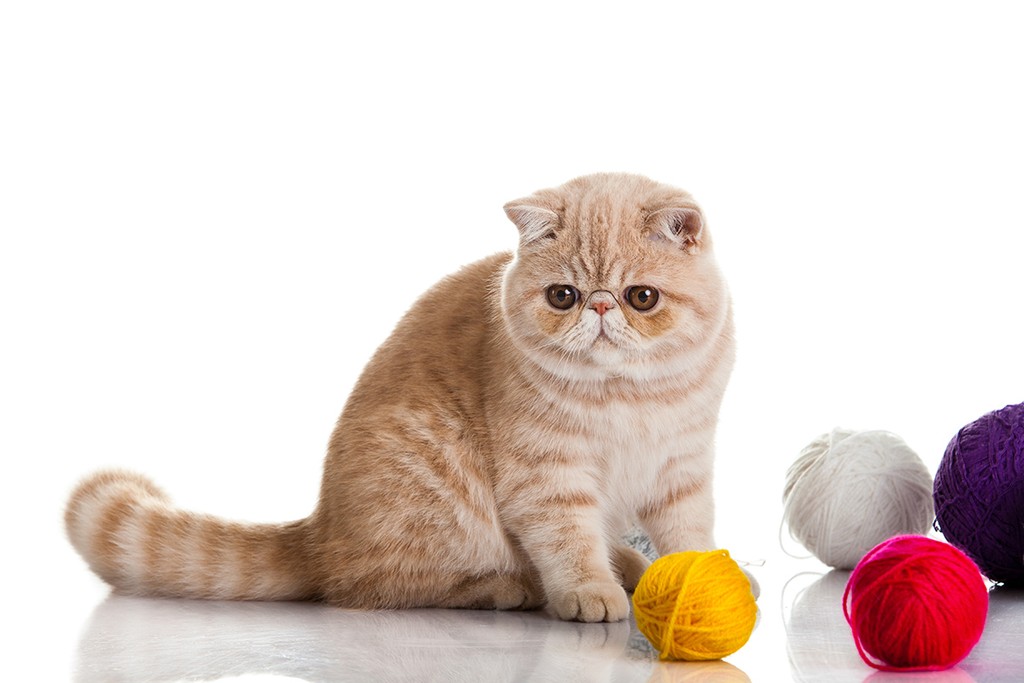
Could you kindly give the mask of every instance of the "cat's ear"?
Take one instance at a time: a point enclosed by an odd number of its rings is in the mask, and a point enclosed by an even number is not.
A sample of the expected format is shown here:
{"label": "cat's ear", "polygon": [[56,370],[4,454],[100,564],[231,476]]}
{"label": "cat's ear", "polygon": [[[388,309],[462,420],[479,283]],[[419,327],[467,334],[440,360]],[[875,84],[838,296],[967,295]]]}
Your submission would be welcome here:
{"label": "cat's ear", "polygon": [[704,237],[704,218],[702,213],[697,207],[668,207],[653,212],[647,217],[646,226],[649,235],[653,240],[662,241],[675,245],[690,253],[697,253],[702,245]]}
{"label": "cat's ear", "polygon": [[526,244],[540,239],[553,238],[559,222],[558,215],[552,210],[529,204],[518,202],[510,202],[504,206],[505,213],[520,231],[521,243]]}

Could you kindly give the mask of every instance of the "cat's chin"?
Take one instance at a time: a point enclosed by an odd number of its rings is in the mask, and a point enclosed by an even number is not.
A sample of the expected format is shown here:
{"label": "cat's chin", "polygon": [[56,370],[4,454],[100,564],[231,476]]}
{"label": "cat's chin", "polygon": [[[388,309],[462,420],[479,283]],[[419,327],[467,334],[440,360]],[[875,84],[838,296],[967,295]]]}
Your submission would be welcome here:
{"label": "cat's chin", "polygon": [[566,351],[564,355],[527,353],[527,355],[542,368],[553,375],[567,381],[599,382],[615,377],[621,377],[627,374],[628,356],[624,349],[607,339],[595,342],[585,350]]}
{"label": "cat's chin", "polygon": [[606,337],[603,336],[596,339],[589,351],[589,360],[592,365],[602,369],[620,371],[626,361],[626,355],[620,346]]}

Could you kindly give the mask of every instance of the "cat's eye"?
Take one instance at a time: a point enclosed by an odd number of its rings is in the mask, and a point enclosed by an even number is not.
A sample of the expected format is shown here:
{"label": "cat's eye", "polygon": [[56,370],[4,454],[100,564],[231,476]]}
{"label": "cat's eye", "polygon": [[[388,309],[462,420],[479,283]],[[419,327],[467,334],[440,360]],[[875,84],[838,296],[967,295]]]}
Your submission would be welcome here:
{"label": "cat's eye", "polygon": [[561,285],[553,285],[549,287],[546,294],[548,303],[555,308],[561,310],[567,310],[573,306],[577,301],[579,297],[578,291],[570,285],[559,284]]}
{"label": "cat's eye", "polygon": [[634,309],[641,311],[647,311],[652,309],[657,303],[659,299],[659,294],[656,289],[646,286],[633,286],[628,289],[625,294],[628,302]]}

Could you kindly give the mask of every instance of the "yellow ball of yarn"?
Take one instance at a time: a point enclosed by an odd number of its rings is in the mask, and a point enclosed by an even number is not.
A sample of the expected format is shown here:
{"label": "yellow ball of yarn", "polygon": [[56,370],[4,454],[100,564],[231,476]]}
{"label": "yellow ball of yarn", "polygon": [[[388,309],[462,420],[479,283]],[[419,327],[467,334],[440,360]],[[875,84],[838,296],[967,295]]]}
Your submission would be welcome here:
{"label": "yellow ball of yarn", "polygon": [[661,660],[709,660],[720,659],[737,651],[747,642],[753,630],[757,615],[757,608],[749,579],[725,549],[704,552],[690,551],[665,555],[651,564],[639,581],[632,598],[635,618],[639,629],[659,651]]}

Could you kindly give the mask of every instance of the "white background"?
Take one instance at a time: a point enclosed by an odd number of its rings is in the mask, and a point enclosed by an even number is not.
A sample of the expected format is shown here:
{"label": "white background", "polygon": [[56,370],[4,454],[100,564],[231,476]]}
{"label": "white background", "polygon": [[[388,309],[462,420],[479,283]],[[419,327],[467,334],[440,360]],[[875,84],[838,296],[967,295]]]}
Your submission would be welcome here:
{"label": "white background", "polygon": [[784,470],[808,440],[836,426],[895,431],[917,450],[933,472],[956,429],[987,411],[1024,400],[1021,314],[1024,163],[1024,23],[1015,3],[589,3],[48,2],[8,2],[0,8],[0,445],[4,587],[14,595],[3,619],[20,625],[12,646],[54,681],[67,676],[77,633],[104,591],[65,543],[61,523],[63,499],[78,478],[101,466],[121,465],[150,474],[184,506],[255,521],[304,517],[314,505],[327,435],[364,363],[407,308],[431,283],[465,263],[515,245],[516,232],[500,210],[504,202],[592,171],[634,171],[690,190],[704,207],[736,305],[740,357],[722,414],[718,443],[719,542],[740,558],[771,560],[779,555],[778,526]]}

